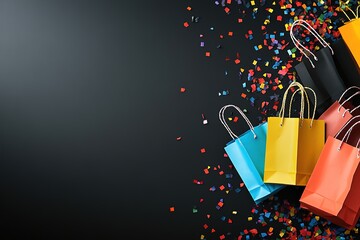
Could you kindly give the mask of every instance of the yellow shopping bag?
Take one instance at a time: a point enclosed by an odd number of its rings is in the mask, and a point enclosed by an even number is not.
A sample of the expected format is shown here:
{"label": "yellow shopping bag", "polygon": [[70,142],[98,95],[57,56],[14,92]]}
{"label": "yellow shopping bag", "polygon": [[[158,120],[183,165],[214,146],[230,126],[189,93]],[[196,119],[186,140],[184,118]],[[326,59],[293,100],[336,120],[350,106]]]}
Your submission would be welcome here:
{"label": "yellow shopping bag", "polygon": [[[340,0],[340,9],[345,15],[347,17],[349,21],[344,24],[343,26],[339,27],[339,30],[343,39],[358,65],[360,68],[360,20],[359,11],[360,5],[356,8],[356,13],[348,7],[342,2]],[[355,16],[354,18],[350,18],[348,14],[342,8],[349,9],[351,13]]]}
{"label": "yellow shopping bag", "polygon": [[[289,86],[284,95],[280,112],[279,117],[268,117],[268,132],[266,145],[266,149],[264,179],[264,183],[275,183],[291,185],[305,186],[312,172],[323,147],[325,140],[325,122],[322,120],[314,120],[316,108],[314,108],[312,118],[310,118],[310,108],[307,94],[305,89],[309,89],[314,95],[316,102],[316,95],[312,89],[303,87],[300,83],[294,82]],[[301,103],[300,118],[290,118],[292,97],[290,102],[289,117],[285,117],[285,110],[286,100],[289,90],[294,87],[298,87],[301,94]],[[307,101],[307,106],[308,117],[304,118],[305,106],[305,97]]]}

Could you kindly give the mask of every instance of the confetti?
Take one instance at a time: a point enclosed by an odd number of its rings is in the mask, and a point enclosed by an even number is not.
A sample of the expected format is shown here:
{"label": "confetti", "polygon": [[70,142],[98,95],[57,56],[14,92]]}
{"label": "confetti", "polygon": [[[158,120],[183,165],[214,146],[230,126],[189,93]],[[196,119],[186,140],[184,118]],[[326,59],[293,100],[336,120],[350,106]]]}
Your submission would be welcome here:
{"label": "confetti", "polygon": [[[301,1],[281,0],[271,1],[217,0],[208,4],[213,4],[219,9],[218,14],[226,16],[230,20],[228,25],[215,22],[216,16],[209,18],[202,18],[197,16],[201,9],[196,8],[197,14],[192,8],[187,9],[186,22],[196,23],[200,20],[206,30],[197,36],[200,36],[200,51],[211,61],[217,61],[220,55],[225,65],[219,64],[220,72],[225,79],[222,86],[216,91],[218,96],[226,96],[231,92],[242,101],[247,101],[251,107],[243,110],[260,113],[256,118],[259,123],[264,122],[267,116],[273,116],[277,114],[283,90],[292,81],[296,78],[294,67],[302,59],[302,55],[293,45],[289,37],[289,31],[293,22],[299,18],[303,18],[311,24],[321,35],[327,41],[331,43],[337,40],[340,36],[338,29],[342,24],[342,14],[338,14],[340,10],[336,10],[338,2],[332,1]],[[206,177],[206,184],[199,180],[194,180],[195,185],[204,185],[207,194],[212,196],[208,198],[206,203],[215,208],[202,204],[197,210],[201,208],[207,222],[202,233],[199,233],[200,239],[329,239],[357,239],[359,224],[353,229],[349,231],[338,227],[321,218],[301,209],[298,202],[290,202],[277,196],[271,198],[258,206],[248,209],[241,204],[241,196],[248,192],[243,190],[244,186],[226,153],[218,159],[208,159],[215,164],[199,169],[199,173]],[[295,34],[313,51],[319,49],[319,42],[302,34],[307,30],[295,28]],[[229,224],[235,222],[248,222],[249,229],[240,229],[236,227],[226,230],[215,222],[209,222],[209,218],[216,219],[221,219],[222,224]],[[224,203],[226,199],[235,200],[240,202],[238,209],[225,210]],[[234,124],[240,121],[237,115],[232,115],[226,118]],[[242,54],[242,50],[249,45],[253,54]],[[228,84],[230,81],[239,85],[231,89]],[[239,41],[236,47],[231,46],[231,41]],[[220,182],[217,182],[209,176],[218,178]],[[197,31],[192,26],[191,31]],[[202,116],[204,125],[205,117]],[[357,2],[353,1],[354,7]],[[204,138],[205,144],[208,139]],[[247,28],[252,25],[252,29]]]}

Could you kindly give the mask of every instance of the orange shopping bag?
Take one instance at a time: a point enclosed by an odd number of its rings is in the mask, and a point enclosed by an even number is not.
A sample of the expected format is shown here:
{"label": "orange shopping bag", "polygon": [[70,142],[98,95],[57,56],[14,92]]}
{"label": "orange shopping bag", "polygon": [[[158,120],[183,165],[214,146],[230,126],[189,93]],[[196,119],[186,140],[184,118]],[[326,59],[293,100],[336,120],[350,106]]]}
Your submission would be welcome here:
{"label": "orange shopping bag", "polygon": [[[360,40],[360,22],[359,13],[360,5],[356,8],[356,13],[353,11],[343,3],[340,0],[340,8],[348,19],[349,21],[344,24],[343,26],[339,27],[339,30],[343,39],[358,65],[360,68],[360,46],[359,48]],[[349,9],[354,16],[356,18],[350,18],[348,14],[342,8]]]}
{"label": "orange shopping bag", "polygon": [[300,206],[313,212],[325,218],[338,225],[349,229],[353,228],[359,219],[360,199],[360,170],[359,164],[360,158],[360,142],[359,135],[356,146],[352,146],[345,141],[350,135],[354,133],[353,129],[360,126],[360,121],[353,123],[342,138],[338,140],[338,135],[348,127],[350,120],[338,133],[335,137],[329,136],[319,158],[317,163],[300,199]]}

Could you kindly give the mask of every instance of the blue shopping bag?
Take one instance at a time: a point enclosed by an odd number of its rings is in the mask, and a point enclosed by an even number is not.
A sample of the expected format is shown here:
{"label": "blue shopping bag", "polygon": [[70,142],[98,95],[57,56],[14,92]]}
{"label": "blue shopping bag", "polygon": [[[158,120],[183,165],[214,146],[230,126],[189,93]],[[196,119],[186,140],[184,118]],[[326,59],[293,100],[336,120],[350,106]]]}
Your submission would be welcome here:
{"label": "blue shopping bag", "polygon": [[[265,184],[263,180],[264,172],[265,152],[267,128],[267,123],[263,123],[255,127],[251,123],[244,113],[242,112],[240,108],[234,105],[226,105],[219,110],[219,117],[220,121],[233,139],[233,140],[226,144],[225,150],[244,183],[255,203],[258,204],[285,187],[284,185],[274,184]],[[224,114],[225,110],[230,107],[235,108],[245,120],[250,129],[241,135],[238,136],[232,132],[225,120]]]}

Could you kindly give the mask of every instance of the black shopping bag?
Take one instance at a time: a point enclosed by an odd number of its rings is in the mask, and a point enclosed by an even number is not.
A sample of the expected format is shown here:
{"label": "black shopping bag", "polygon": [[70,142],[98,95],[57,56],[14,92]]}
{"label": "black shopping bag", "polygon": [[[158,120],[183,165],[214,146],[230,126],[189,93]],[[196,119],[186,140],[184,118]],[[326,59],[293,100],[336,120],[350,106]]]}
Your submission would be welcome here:
{"label": "black shopping bag", "polygon": [[[337,100],[346,89],[344,82],[336,68],[333,58],[334,51],[326,41],[304,20],[298,20],[293,23],[290,32],[291,38],[294,44],[307,59],[303,59],[302,62],[295,66],[295,68],[303,85],[314,89],[318,97],[318,101],[316,104],[318,114],[323,113],[331,104]],[[309,34],[314,36],[321,44],[323,48],[314,53],[305,47],[294,35],[294,26],[300,26],[308,30]],[[313,104],[315,104],[314,98],[310,98]]]}

